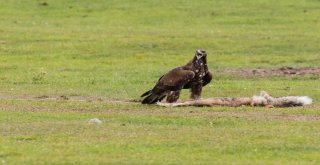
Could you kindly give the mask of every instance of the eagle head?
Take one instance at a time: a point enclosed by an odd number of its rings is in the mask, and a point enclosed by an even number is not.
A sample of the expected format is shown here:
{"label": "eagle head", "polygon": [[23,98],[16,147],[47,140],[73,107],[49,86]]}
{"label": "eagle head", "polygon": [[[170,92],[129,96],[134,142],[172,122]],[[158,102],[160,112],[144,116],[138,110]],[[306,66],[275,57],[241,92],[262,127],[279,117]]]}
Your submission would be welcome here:
{"label": "eagle head", "polygon": [[202,57],[206,57],[206,55],[207,55],[205,50],[203,49],[197,49],[195,53],[195,55],[197,59],[198,60],[202,58]]}

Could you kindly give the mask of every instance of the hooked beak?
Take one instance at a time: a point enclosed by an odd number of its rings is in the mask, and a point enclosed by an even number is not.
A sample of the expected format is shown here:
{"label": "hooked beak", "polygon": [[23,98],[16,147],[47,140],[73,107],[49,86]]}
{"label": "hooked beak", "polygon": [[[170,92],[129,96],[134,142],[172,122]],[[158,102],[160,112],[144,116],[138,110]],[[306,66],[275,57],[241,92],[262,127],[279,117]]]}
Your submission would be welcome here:
{"label": "hooked beak", "polygon": [[195,53],[197,59],[199,60],[201,58],[206,56],[206,54],[205,50],[201,49],[197,49]]}
{"label": "hooked beak", "polygon": [[198,60],[204,56],[201,54],[196,54],[196,57]]}

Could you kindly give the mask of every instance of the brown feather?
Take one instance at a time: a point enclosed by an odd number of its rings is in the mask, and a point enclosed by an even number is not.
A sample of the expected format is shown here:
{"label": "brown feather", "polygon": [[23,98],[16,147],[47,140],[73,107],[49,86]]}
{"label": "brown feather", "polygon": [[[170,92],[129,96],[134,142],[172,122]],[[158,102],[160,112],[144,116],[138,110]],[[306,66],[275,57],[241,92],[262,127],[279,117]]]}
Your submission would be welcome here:
{"label": "brown feather", "polygon": [[152,104],[162,100],[170,91],[174,91],[181,90],[185,84],[192,80],[195,74],[194,72],[187,70],[185,70],[180,67],[174,69],[170,71],[166,74],[161,77],[153,89],[144,93],[141,97],[147,96],[146,97],[142,102],[144,104]]}
{"label": "brown feather", "polygon": [[145,97],[142,103],[145,104],[152,104],[162,100],[163,98],[167,96],[167,102],[176,102],[179,97],[181,89],[187,89],[191,88],[191,98],[196,99],[200,98],[202,89],[202,87],[210,82],[212,78],[212,75],[207,66],[206,54],[204,50],[198,49],[193,59],[183,66],[175,68],[171,70],[160,78],[157,83],[152,90],[146,92],[140,97]]}

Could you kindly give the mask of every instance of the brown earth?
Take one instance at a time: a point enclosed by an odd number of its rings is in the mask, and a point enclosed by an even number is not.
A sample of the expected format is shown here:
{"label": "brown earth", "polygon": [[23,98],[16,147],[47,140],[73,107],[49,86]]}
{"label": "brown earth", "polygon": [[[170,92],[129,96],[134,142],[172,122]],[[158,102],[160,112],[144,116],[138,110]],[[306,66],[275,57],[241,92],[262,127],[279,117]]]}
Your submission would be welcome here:
{"label": "brown earth", "polygon": [[33,101],[37,100],[44,101],[61,101],[80,102],[96,102],[115,103],[132,103],[141,102],[138,100],[124,100],[114,99],[95,97],[91,97],[73,96],[67,96],[63,95],[59,96],[49,96],[45,95],[35,96],[25,96],[27,95],[21,96],[17,96],[1,95],[0,93],[0,100],[9,100],[28,101]]}
{"label": "brown earth", "polygon": [[320,75],[320,67],[309,67],[299,68],[287,67],[284,67],[280,68],[241,68],[237,69],[233,68],[229,68],[225,69],[217,70],[220,74],[226,74],[243,76],[247,77],[254,76],[259,76],[263,77],[272,76],[294,76],[313,75]]}
{"label": "brown earth", "polygon": [[[191,110],[186,110],[179,108],[163,108],[159,107],[159,109],[154,109],[151,111],[147,109],[108,109],[100,108],[96,109],[86,108],[78,108],[54,107],[47,107],[44,105],[19,105],[7,103],[3,103],[5,104],[0,104],[0,109],[4,110],[13,111],[19,111],[42,112],[59,112],[92,113],[104,114],[113,115],[122,115],[126,114],[135,116],[136,115],[142,116],[173,117],[208,117],[217,118],[224,117],[245,118],[263,120],[271,120],[292,121],[320,121],[320,116],[315,114],[290,114],[281,112],[267,111],[269,110],[259,112],[241,111],[241,107],[239,112],[234,112],[238,108],[233,108],[228,111],[223,112],[215,111],[204,111],[200,108],[196,108]],[[313,109],[320,108],[312,106]],[[295,109],[294,107],[290,109]]]}

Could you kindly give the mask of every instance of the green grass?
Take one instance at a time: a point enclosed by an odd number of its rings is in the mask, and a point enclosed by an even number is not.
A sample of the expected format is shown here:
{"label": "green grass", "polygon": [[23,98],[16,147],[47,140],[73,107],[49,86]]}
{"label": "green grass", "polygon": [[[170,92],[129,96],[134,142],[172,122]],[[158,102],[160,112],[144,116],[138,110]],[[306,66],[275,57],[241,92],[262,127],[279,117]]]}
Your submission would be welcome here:
{"label": "green grass", "polygon": [[[217,69],[234,68],[318,67],[320,62],[320,23],[320,0],[251,0],[231,1],[215,0],[191,1],[173,0],[169,1],[125,0],[92,1],[54,0],[41,1],[17,0],[1,0],[0,8],[0,98],[8,98],[0,100],[0,164],[247,164],[320,164],[319,131],[320,76],[284,77],[248,77],[224,75]],[[144,106],[137,103],[93,102],[36,100],[26,101],[25,99],[42,96],[56,97],[61,96],[85,98],[101,98],[105,100],[125,100],[138,99],[141,94],[153,86],[156,81],[163,73],[176,66],[182,65],[192,58],[194,50],[200,47],[208,51],[208,65],[215,75],[211,84],[204,88],[203,97],[230,96],[251,96],[264,89],[274,96],[293,95],[307,95],[313,98],[315,105],[304,108],[272,109],[246,107],[236,108],[217,107],[213,108],[163,108],[155,106]],[[104,122],[100,125],[88,125],[87,120],[97,117]],[[181,99],[188,100],[188,91],[183,91]]]}
{"label": "green grass", "polygon": [[[25,164],[102,164],[106,163],[115,164],[191,164],[195,163],[204,164],[230,164],[234,163],[241,164],[254,164],[258,163],[269,164],[279,163],[284,164],[316,164],[320,161],[319,156],[319,121],[313,117],[319,114],[317,110],[301,108],[287,109],[275,109],[267,110],[263,108],[172,108],[168,109],[151,106],[147,108],[141,104],[115,105],[108,103],[95,102],[89,103],[44,101],[1,101],[1,105],[7,109],[0,112],[1,144],[1,159],[8,163]],[[104,122],[100,125],[87,125],[88,118],[98,117]]]}

